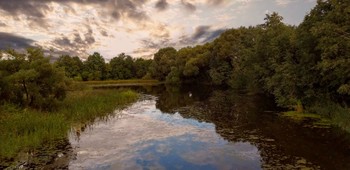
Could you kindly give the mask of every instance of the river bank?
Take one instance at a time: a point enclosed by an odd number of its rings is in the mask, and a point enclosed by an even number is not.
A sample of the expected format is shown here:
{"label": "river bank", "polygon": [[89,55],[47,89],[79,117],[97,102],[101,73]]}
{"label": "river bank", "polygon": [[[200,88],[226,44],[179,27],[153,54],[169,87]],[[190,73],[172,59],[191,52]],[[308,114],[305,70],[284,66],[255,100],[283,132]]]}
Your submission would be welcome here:
{"label": "river bank", "polygon": [[92,122],[97,118],[102,118],[116,109],[120,109],[137,100],[138,94],[130,90],[83,90],[79,91],[74,91],[70,92],[65,100],[61,103],[56,111],[50,112],[44,112],[28,109],[22,109],[10,104],[2,105],[0,111],[0,127],[1,131],[0,136],[0,169],[12,166],[18,166],[17,159],[28,156],[28,158],[36,154],[38,150],[42,145],[56,147],[57,141],[61,141],[67,138],[68,132],[71,128],[76,131],[78,131],[85,126],[84,125]]}

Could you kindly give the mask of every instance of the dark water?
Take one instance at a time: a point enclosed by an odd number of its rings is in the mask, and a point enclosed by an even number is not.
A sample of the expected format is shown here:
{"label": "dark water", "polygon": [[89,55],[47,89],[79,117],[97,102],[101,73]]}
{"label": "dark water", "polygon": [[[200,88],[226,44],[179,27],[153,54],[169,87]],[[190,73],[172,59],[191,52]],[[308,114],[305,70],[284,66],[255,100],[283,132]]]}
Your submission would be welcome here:
{"label": "dark water", "polygon": [[279,109],[275,107],[273,100],[263,96],[246,94],[223,89],[219,90],[201,86],[176,88],[177,87],[148,87],[144,89],[137,89],[144,94],[140,100],[123,110],[117,110],[114,115],[95,123],[79,133],[71,133],[69,140],[75,154],[68,167],[72,169],[337,169],[350,169],[350,141],[348,135],[334,128],[328,129],[321,129],[306,127],[301,124],[276,116]]}

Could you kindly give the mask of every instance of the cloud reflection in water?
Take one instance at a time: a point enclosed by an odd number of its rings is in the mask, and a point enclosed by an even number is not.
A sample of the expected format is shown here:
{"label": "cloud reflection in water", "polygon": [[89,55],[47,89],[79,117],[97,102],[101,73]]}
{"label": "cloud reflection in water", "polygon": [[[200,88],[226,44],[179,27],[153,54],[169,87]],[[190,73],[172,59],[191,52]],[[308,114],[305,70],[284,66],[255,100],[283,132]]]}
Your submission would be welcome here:
{"label": "cloud reflection in water", "polygon": [[92,127],[81,134],[79,142],[71,134],[70,141],[77,154],[76,159],[71,161],[69,168],[74,169],[175,169],[230,169],[234,168],[243,169],[260,169],[261,159],[258,149],[253,145],[247,142],[240,142],[234,143],[226,141],[216,133],[214,123],[199,122],[194,119],[185,119],[179,114],[169,114],[163,113],[155,107],[156,98],[152,98],[146,100],[140,101],[121,111],[117,111],[116,116],[107,121],[95,123]]}

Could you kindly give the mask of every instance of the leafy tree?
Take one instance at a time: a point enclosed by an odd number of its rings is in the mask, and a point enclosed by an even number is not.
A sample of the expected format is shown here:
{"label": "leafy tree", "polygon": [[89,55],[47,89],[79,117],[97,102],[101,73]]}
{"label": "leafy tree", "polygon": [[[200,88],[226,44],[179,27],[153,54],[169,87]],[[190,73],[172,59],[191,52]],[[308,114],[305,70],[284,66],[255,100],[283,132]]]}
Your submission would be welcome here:
{"label": "leafy tree", "polygon": [[141,58],[137,58],[139,59],[134,60],[134,67],[135,73],[134,77],[137,78],[142,78],[147,74],[150,64],[151,66],[152,60],[148,60]]}
{"label": "leafy tree", "polygon": [[63,100],[66,94],[67,82],[64,75],[64,71],[57,68],[52,65],[49,57],[45,57],[43,51],[38,48],[28,48],[25,54],[19,53],[13,50],[8,51],[7,54],[11,57],[8,59],[0,60],[0,73],[2,74],[0,91],[1,101],[14,103],[19,105],[32,107],[40,109],[45,109],[49,110],[54,108],[58,100]]}
{"label": "leafy tree", "polygon": [[295,38],[295,28],[284,24],[282,21],[283,18],[276,13],[267,14],[265,19],[266,21],[262,26],[263,30],[257,44],[257,57],[261,58],[258,65],[262,71],[260,73],[260,81],[264,86],[267,91],[275,96],[277,104],[281,106],[294,107],[296,106],[300,97],[300,92],[298,91],[297,84],[298,80],[297,63],[295,59],[296,55]]}
{"label": "leafy tree", "polygon": [[171,84],[179,84],[180,82],[180,72],[177,67],[173,67],[172,66],[171,71],[167,76],[166,79],[166,83]]}
{"label": "leafy tree", "polygon": [[82,75],[84,80],[105,80],[107,77],[107,72],[104,58],[98,53],[96,51],[94,54],[89,56],[88,58],[84,63],[84,71]]}
{"label": "leafy tree", "polygon": [[150,69],[150,72],[152,76],[153,77],[160,80],[165,80],[166,76],[171,72],[171,67],[174,66],[175,66],[175,62],[177,54],[177,50],[171,47],[166,47],[168,48],[164,48],[160,49],[156,54],[154,54],[153,64],[152,62]]}
{"label": "leafy tree", "polygon": [[133,59],[129,56],[122,53],[117,57],[113,58],[110,62],[111,72],[110,72],[112,80],[113,79],[129,79],[134,77],[134,67],[133,63],[134,63]]}
{"label": "leafy tree", "polygon": [[58,58],[58,60],[54,63],[58,66],[56,67],[60,67],[64,68],[65,72],[65,75],[70,78],[81,79],[81,75],[83,70],[83,63],[78,56],[72,57],[68,55],[63,55]]}
{"label": "leafy tree", "polygon": [[298,61],[300,65],[299,69],[303,72],[303,76],[300,77],[300,85],[305,87],[303,98],[303,101],[310,104],[317,101],[321,98],[325,100],[349,99],[350,68],[349,70],[350,60],[349,61],[350,51],[350,23],[349,10],[350,2],[345,0],[333,0],[321,1],[319,0],[316,6],[305,18],[297,30]]}

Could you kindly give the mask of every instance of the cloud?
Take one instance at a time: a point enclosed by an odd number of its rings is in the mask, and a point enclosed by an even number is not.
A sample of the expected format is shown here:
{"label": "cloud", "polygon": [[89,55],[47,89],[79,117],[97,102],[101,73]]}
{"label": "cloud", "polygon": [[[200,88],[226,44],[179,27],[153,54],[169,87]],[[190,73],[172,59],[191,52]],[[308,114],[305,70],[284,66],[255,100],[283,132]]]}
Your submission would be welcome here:
{"label": "cloud", "polygon": [[290,3],[294,1],[292,0],[276,0],[274,1],[278,4],[276,5],[284,6],[288,5]]}
{"label": "cloud", "polygon": [[194,12],[196,10],[196,6],[189,2],[185,0],[181,0],[181,4],[185,7],[186,10],[190,12]]}
{"label": "cloud", "polygon": [[75,11],[71,6],[74,6],[74,4],[78,4],[79,7],[90,5],[94,5],[99,12],[100,17],[109,17],[116,20],[125,19],[130,19],[136,21],[146,20],[149,18],[145,12],[143,11],[142,7],[148,0],[12,0],[10,1],[0,1],[0,12],[2,11],[16,19],[22,19],[18,16],[24,15],[24,19],[32,22],[32,26],[48,27],[47,21],[47,15],[54,10],[52,4],[52,3],[56,3],[63,4],[67,6],[66,10]]}
{"label": "cloud", "polygon": [[112,8],[108,9],[112,11],[112,14],[117,16],[119,16],[114,18],[119,19],[122,15],[122,17],[129,18],[135,20],[143,20],[148,19],[148,17],[146,13],[141,8],[144,3],[146,3],[147,0],[116,0],[114,1],[112,0]]}
{"label": "cloud", "polygon": [[30,47],[34,45],[35,41],[30,39],[19,36],[14,34],[8,33],[0,32],[0,49],[5,49],[9,48],[18,49],[24,49]]}
{"label": "cloud", "polygon": [[89,27],[87,27],[87,31],[81,35],[83,35],[83,38],[80,34],[81,31],[77,31],[77,30],[69,36],[65,36],[62,33],[60,37],[56,38],[49,43],[60,53],[76,55],[87,55],[87,51],[96,41],[93,35],[94,34],[93,30]]}
{"label": "cloud", "polygon": [[225,31],[225,29],[221,29],[211,30],[211,26],[203,25],[204,26],[199,26],[195,29],[194,33],[190,36],[186,36],[184,35],[180,37],[180,44],[185,44],[189,45],[193,44],[204,43],[209,42],[213,40],[219,36],[219,35]]}
{"label": "cloud", "polygon": [[222,33],[226,30],[224,29],[212,29],[212,27],[207,25],[202,25],[204,26],[198,26],[191,35],[185,35],[181,36],[176,40],[175,41],[168,38],[156,39],[158,38],[148,38],[140,40],[140,43],[141,47],[133,51],[132,54],[146,58],[150,58],[158,49],[168,47],[173,47],[178,49],[187,46],[191,46],[205,43],[213,41],[216,38]]}
{"label": "cloud", "polygon": [[108,34],[105,30],[101,30],[100,33],[102,36],[107,37],[108,37]]}
{"label": "cloud", "polygon": [[224,3],[225,0],[207,0],[207,3],[211,5],[217,6],[218,5],[222,5],[220,4]]}
{"label": "cloud", "polygon": [[167,1],[165,0],[158,0],[156,4],[155,3],[155,8],[159,10],[159,11],[163,11],[167,9],[168,9],[169,5]]}

